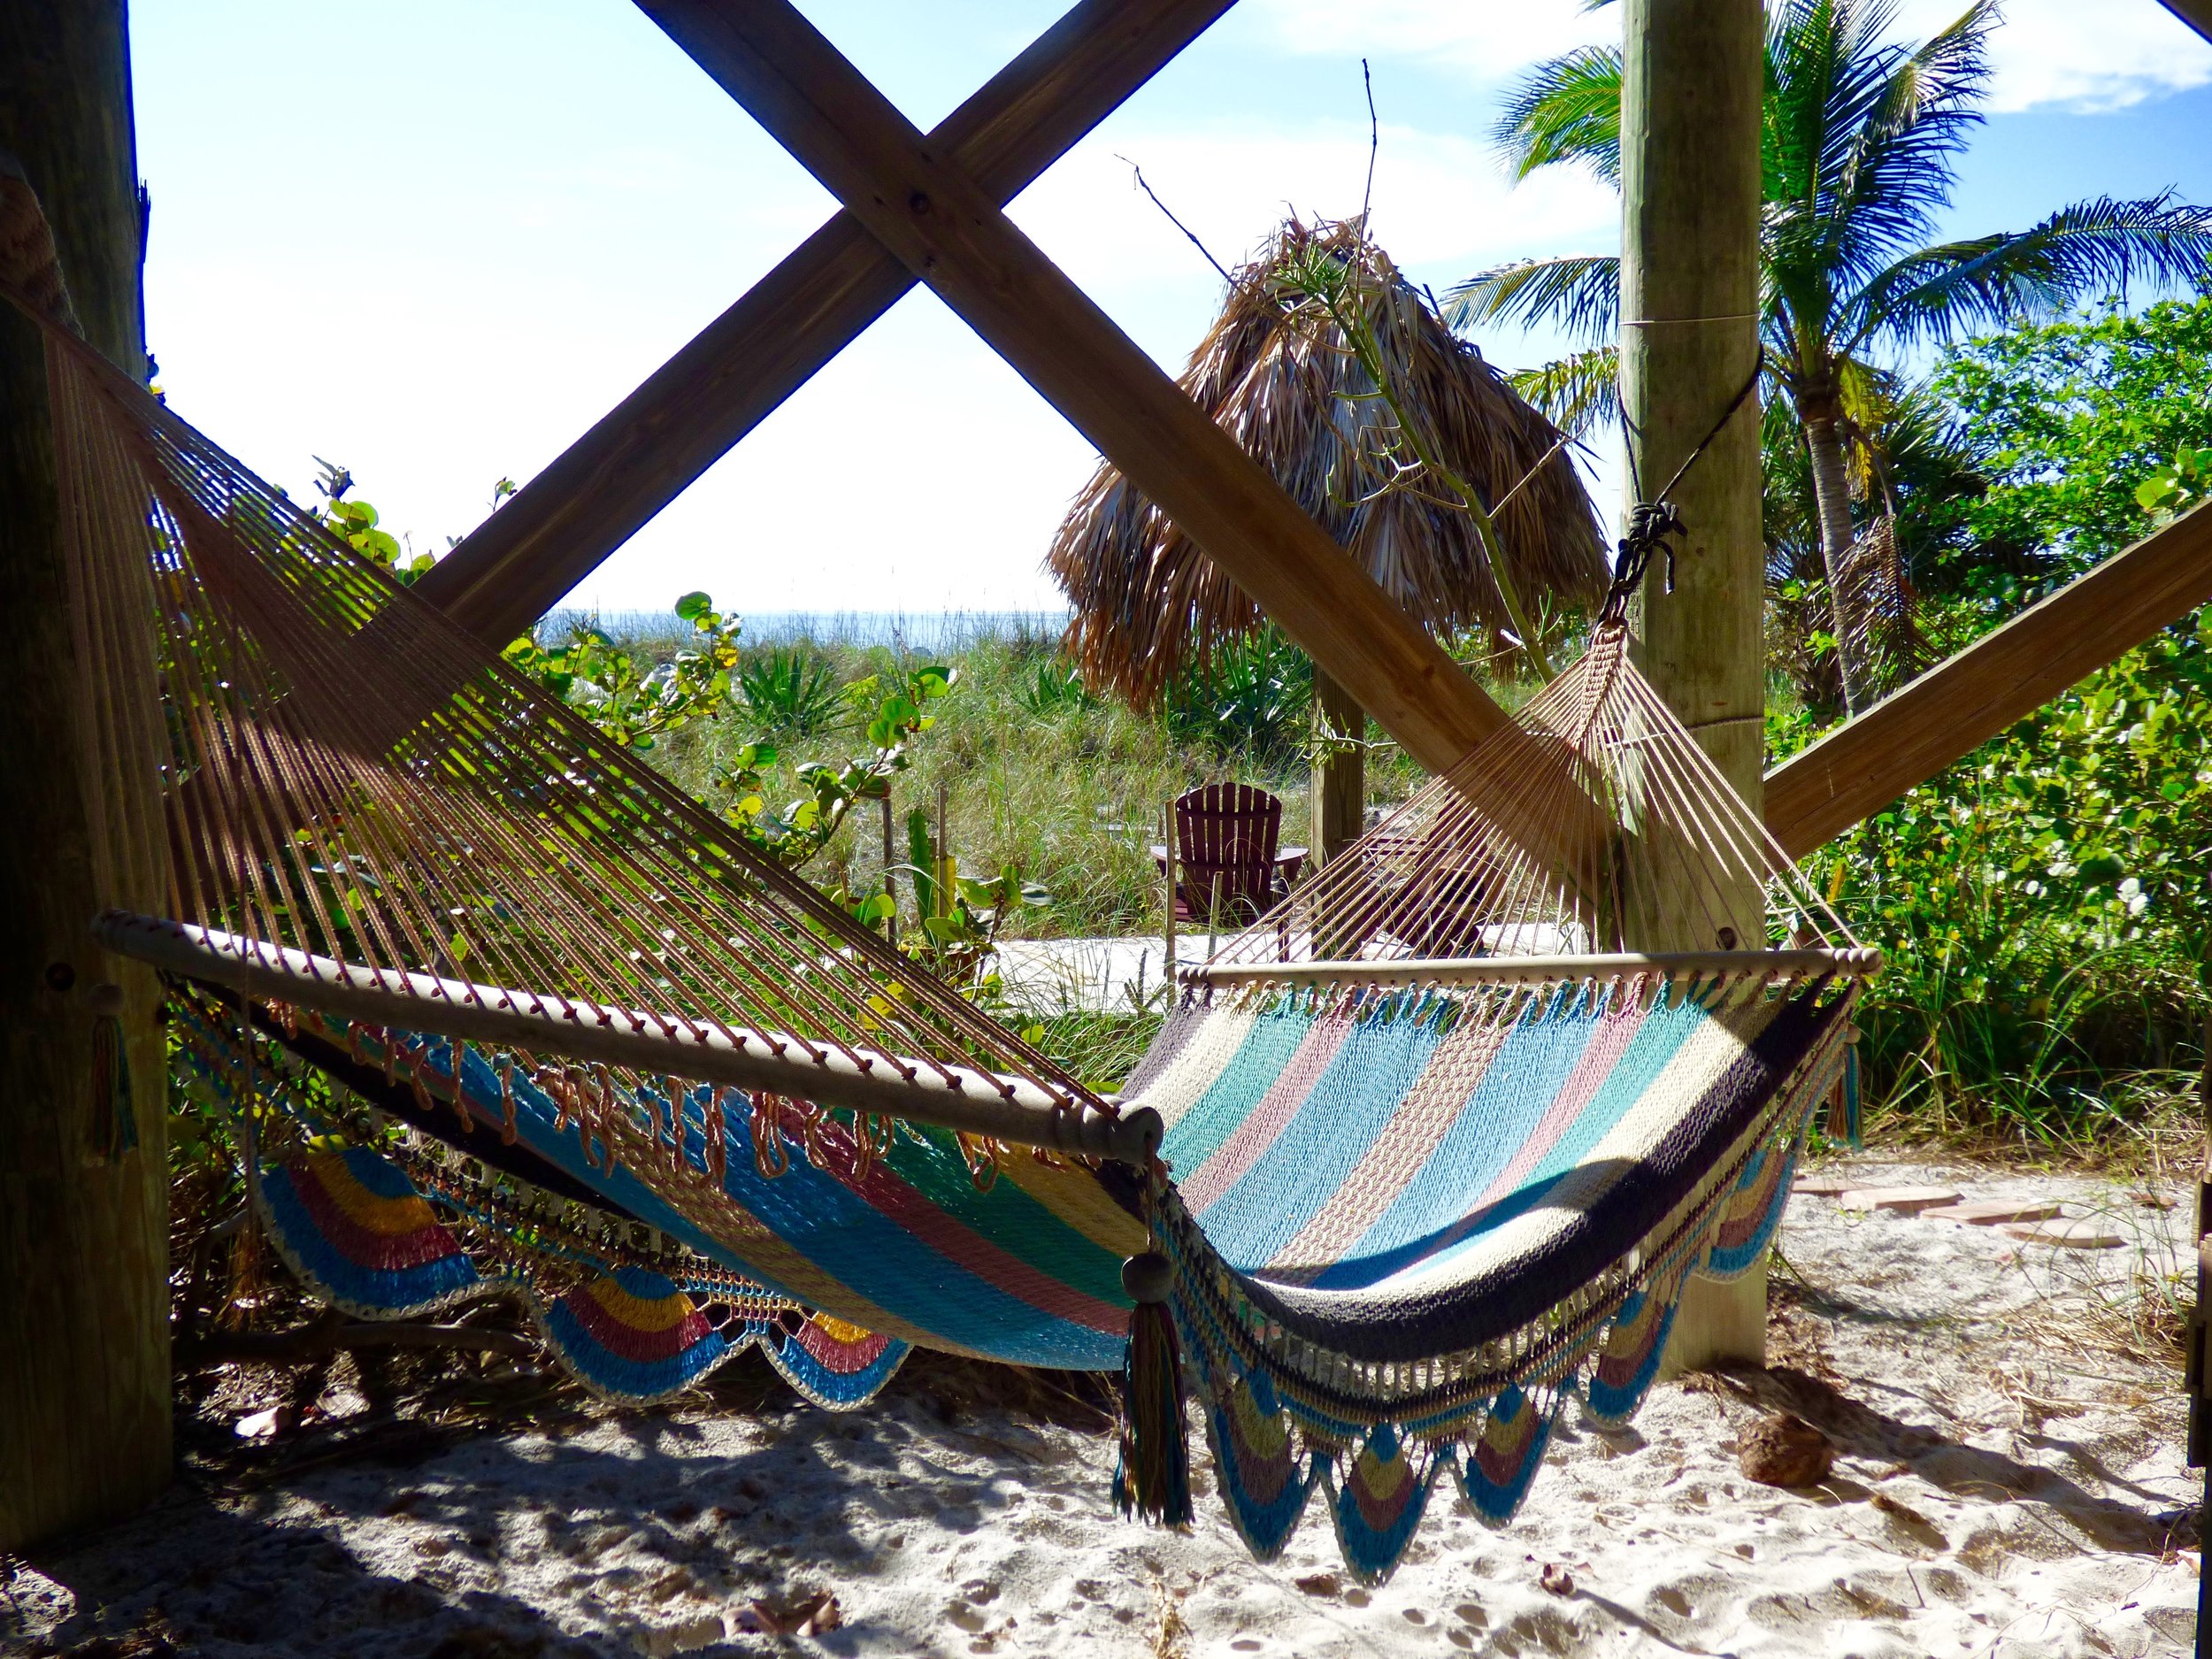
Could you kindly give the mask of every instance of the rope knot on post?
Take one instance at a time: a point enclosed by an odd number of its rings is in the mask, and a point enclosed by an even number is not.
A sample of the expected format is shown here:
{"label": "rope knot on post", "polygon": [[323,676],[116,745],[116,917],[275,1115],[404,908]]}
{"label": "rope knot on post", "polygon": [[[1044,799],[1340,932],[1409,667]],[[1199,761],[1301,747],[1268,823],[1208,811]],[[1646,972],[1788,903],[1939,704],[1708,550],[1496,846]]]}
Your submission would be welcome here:
{"label": "rope knot on post", "polygon": [[1619,541],[1614,579],[1600,610],[1600,624],[1624,624],[1628,603],[1640,586],[1655,557],[1663,553],[1666,563],[1665,591],[1672,593],[1675,584],[1675,549],[1671,539],[1685,533],[1687,526],[1674,503],[1663,501],[1639,504],[1631,511],[1627,533]]}

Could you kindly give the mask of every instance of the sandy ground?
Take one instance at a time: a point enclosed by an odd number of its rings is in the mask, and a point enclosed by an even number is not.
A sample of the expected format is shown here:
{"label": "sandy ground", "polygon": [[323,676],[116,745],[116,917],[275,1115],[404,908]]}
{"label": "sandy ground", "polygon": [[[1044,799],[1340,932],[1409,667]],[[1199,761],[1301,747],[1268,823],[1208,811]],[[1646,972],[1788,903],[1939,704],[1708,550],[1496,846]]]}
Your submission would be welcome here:
{"label": "sandy ground", "polygon": [[[1519,1521],[1492,1532],[1440,1493],[1403,1568],[1374,1592],[1350,1584],[1318,1501],[1283,1561],[1251,1563],[1208,1490],[1195,1532],[1181,1538],[1120,1523],[1105,1501],[1112,1445],[1096,1432],[961,1400],[951,1371],[921,1365],[871,1411],[841,1417],[782,1402],[748,1415],[710,1402],[655,1414],[577,1417],[566,1425],[307,1465],[263,1482],[182,1483],[147,1517],[9,1567],[0,1617],[12,1650],[102,1655],[479,1655],[707,1653],[1212,1655],[2140,1655],[2185,1650],[2194,1633],[2194,1479],[2183,1466],[2177,1375],[2128,1358],[2114,1321],[2149,1276],[2171,1272],[2188,1219],[2097,1181],[1858,1162],[1850,1171],[1886,1182],[1941,1177],[1976,1198],[2059,1195],[2129,1240],[2126,1248],[2069,1252],[1953,1223],[1845,1211],[1832,1199],[1798,1198],[1782,1234],[1770,1370],[1661,1386],[1628,1435],[1564,1429]],[[1842,1448],[1832,1478],[1809,1492],[1755,1486],[1738,1469],[1738,1435],[1778,1404],[1819,1423]],[[753,1633],[830,1594],[839,1627],[813,1636]]]}
{"label": "sandy ground", "polygon": [[[997,946],[995,963],[1009,1002],[1041,1016],[1080,1010],[1125,1012],[1157,996],[1167,952],[1165,938],[1098,937],[1005,941]],[[1174,941],[1177,964],[1186,967],[1205,962],[1210,955],[1203,926],[1194,932],[1186,926]]]}

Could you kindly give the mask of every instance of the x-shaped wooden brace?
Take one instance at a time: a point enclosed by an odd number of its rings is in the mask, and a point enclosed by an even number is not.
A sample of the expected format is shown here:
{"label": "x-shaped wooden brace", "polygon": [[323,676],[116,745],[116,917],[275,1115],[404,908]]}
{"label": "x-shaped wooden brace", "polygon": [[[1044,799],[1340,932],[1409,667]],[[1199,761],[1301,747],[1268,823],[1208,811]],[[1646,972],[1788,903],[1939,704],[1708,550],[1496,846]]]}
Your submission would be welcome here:
{"label": "x-shaped wooden brace", "polygon": [[1227,9],[1233,0],[1085,0],[926,138],[785,0],[637,0],[641,8],[845,204],[842,211],[432,571],[418,589],[493,643],[518,634],[906,291],[916,278],[926,283],[1234,579],[1425,766],[1442,771],[1506,720],[1502,711],[1322,529],[1005,217],[1002,206]]}
{"label": "x-shaped wooden brace", "polygon": [[[925,139],[782,0],[638,0],[643,9],[848,205],[426,576],[419,590],[495,645],[518,635],[901,296],[918,276],[964,316],[1428,767],[1446,767],[1504,718],[1498,710],[997,211],[1229,8],[1233,0],[1084,0]],[[1764,806],[1769,826],[1793,855],[1809,851],[2205,599],[2212,508],[2162,529],[1769,773]],[[2172,10],[2212,35],[2212,0],[2166,0]]]}

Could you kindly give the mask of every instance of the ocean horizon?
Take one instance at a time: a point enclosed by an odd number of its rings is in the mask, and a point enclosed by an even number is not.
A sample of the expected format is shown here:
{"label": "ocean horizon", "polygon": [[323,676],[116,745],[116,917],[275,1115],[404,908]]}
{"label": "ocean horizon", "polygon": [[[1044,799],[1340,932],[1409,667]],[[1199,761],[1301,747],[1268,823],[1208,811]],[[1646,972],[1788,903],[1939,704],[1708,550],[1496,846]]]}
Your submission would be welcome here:
{"label": "ocean horizon", "polygon": [[[1051,644],[1068,628],[1072,612],[1061,609],[987,611],[771,611],[738,613],[742,625],[741,642],[760,645],[811,644],[826,647],[885,647],[927,655],[964,649],[984,640]],[[537,626],[541,640],[557,636],[575,626],[595,626],[619,641],[678,640],[687,628],[671,610],[562,607],[548,613]]]}

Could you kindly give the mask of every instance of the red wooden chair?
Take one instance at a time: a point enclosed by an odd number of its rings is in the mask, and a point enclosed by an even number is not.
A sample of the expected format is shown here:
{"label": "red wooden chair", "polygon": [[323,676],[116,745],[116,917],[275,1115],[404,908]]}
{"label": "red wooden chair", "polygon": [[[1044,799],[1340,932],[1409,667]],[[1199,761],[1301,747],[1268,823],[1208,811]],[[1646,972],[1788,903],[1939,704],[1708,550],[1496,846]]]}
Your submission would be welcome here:
{"label": "red wooden chair", "polygon": [[[1217,915],[1224,925],[1249,922],[1281,897],[1305,859],[1304,847],[1278,848],[1282,807],[1279,798],[1251,786],[1213,783],[1187,793],[1173,802],[1177,868],[1176,915],[1180,919],[1203,923]],[[1155,848],[1156,857],[1164,866],[1165,848]]]}

